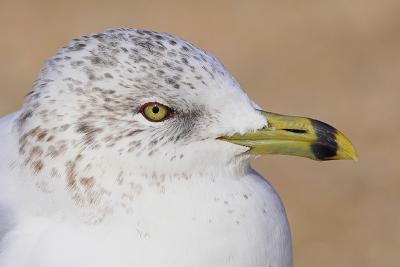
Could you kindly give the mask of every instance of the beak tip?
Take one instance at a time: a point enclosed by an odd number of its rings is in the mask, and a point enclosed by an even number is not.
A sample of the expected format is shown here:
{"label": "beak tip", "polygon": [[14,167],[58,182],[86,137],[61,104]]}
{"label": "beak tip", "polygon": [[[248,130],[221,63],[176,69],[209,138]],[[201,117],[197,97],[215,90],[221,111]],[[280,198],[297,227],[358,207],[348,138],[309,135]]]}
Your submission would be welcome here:
{"label": "beak tip", "polygon": [[338,154],[342,156],[341,158],[339,155],[339,158],[357,161],[359,160],[359,156],[350,140],[341,133],[336,136],[336,140],[338,143],[340,148],[339,149]]}
{"label": "beak tip", "polygon": [[354,153],[351,157],[351,159],[357,162],[358,160],[359,162],[359,157],[357,153],[354,151]]}

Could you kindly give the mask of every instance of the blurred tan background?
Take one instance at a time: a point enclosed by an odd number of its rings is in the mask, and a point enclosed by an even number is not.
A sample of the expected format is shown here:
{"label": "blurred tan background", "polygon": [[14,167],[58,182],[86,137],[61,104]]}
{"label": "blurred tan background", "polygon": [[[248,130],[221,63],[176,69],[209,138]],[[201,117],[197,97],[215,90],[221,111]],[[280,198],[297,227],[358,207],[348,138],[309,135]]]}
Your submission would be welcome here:
{"label": "blurred tan background", "polygon": [[400,148],[400,0],[369,1],[365,0],[351,0],[319,1],[315,0],[213,1],[100,1],[22,1],[0,0],[0,116],[18,109],[46,59],[73,37],[112,27],[136,27],[168,32],[184,38],[210,51],[218,57],[239,81],[244,89],[261,106],[270,111],[315,117],[330,123],[342,130],[354,143],[359,153],[360,162],[329,162],[321,163],[299,158],[271,156],[258,159],[254,165],[276,188],[285,204],[293,233],[295,266],[365,266],[400,266],[400,164],[398,158]]}

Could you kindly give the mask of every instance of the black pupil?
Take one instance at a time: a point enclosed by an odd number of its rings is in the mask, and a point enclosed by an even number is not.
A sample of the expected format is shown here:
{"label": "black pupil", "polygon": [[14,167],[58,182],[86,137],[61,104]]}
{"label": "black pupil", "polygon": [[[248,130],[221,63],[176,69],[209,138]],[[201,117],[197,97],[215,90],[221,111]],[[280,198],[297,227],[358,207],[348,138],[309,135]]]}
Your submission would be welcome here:
{"label": "black pupil", "polygon": [[153,106],[152,108],[152,112],[156,114],[159,112],[159,107],[157,106]]}

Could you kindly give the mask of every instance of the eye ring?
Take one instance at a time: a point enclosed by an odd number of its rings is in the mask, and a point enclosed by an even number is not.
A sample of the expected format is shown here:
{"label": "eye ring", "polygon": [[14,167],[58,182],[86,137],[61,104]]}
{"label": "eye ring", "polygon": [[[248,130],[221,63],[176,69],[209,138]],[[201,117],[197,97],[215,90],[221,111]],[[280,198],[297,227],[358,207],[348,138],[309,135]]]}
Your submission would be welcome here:
{"label": "eye ring", "polygon": [[172,117],[174,113],[172,109],[167,106],[164,105],[157,102],[150,102],[145,104],[141,107],[139,111],[148,121],[155,122],[161,122],[166,120]]}

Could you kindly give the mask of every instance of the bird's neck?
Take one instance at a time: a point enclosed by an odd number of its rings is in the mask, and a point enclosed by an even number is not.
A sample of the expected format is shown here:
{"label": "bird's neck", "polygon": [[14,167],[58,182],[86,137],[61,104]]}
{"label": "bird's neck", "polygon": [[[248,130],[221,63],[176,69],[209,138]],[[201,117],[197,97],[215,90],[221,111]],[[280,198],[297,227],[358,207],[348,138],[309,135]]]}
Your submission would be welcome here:
{"label": "bird's neck", "polygon": [[[48,157],[41,167],[36,166],[40,150],[37,155],[31,152],[40,149],[29,145],[24,148],[29,149],[30,160],[21,162],[20,177],[29,177],[29,183],[33,191],[23,195],[32,198],[23,200],[28,204],[28,209],[40,210],[37,212],[58,213],[67,213],[72,216],[77,216],[88,222],[98,222],[115,214],[123,214],[128,215],[134,210],[139,210],[148,205],[148,201],[170,201],[172,195],[177,194],[181,196],[191,192],[196,193],[199,188],[204,187],[204,194],[208,194],[211,188],[215,187],[228,192],[229,184],[249,172],[249,159],[241,157],[232,159],[227,162],[218,159],[218,154],[213,157],[197,155],[198,159],[184,157],[171,162],[170,158],[156,157],[151,160],[137,161],[101,150],[83,150],[76,147],[71,147],[61,154]],[[41,202],[40,209],[36,204],[33,208],[30,203],[38,203]],[[34,133],[36,139],[41,133]],[[65,209],[67,202],[69,208]]]}

